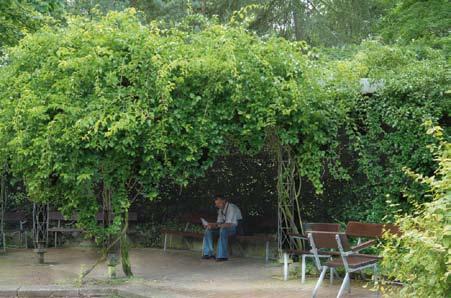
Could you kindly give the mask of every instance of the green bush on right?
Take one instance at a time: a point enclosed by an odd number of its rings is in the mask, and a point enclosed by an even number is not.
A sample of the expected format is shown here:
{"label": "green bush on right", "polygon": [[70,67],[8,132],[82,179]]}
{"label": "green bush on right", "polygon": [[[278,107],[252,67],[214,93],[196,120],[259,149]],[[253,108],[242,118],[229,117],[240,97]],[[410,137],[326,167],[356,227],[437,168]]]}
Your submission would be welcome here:
{"label": "green bush on right", "polygon": [[408,215],[398,216],[396,221],[402,232],[401,236],[385,235],[388,241],[384,246],[382,267],[385,275],[392,279],[402,282],[404,286],[397,295],[404,297],[451,297],[450,287],[451,265],[450,249],[451,237],[450,212],[451,192],[451,144],[446,140],[440,127],[433,127],[428,130],[428,134],[432,134],[439,140],[439,145],[430,148],[435,152],[438,167],[434,175],[427,177],[414,173],[406,168],[406,173],[418,182],[427,186],[429,190],[423,195],[430,197],[431,201],[426,203],[417,205],[414,212]]}

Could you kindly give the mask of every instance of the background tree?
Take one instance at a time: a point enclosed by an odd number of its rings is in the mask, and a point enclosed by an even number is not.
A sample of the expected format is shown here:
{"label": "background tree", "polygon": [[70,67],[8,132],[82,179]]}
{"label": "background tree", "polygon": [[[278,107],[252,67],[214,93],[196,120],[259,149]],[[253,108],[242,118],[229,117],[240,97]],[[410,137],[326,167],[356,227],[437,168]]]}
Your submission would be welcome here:
{"label": "background tree", "polygon": [[33,33],[45,24],[51,24],[55,22],[55,18],[61,18],[63,13],[63,7],[61,2],[57,0],[46,1],[36,0],[6,0],[0,2],[0,52],[4,47],[16,45],[21,38],[27,33]]}
{"label": "background tree", "polygon": [[451,27],[451,2],[444,0],[418,1],[408,0],[400,0],[394,5],[382,19],[380,28],[380,32],[385,39],[390,42],[397,42],[401,44],[407,44],[413,42],[425,43],[433,47],[443,48],[449,55],[450,45],[449,31]]}

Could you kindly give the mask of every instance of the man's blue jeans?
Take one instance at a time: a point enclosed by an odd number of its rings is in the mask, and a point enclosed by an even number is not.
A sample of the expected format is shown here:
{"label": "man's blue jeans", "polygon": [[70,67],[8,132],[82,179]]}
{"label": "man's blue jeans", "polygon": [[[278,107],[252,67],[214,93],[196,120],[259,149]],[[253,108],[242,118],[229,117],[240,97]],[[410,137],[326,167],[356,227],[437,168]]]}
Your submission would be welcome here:
{"label": "man's blue jeans", "polygon": [[203,240],[203,255],[208,256],[214,256],[213,241],[213,236],[219,234],[219,238],[217,248],[217,253],[216,258],[228,258],[228,237],[236,234],[236,226],[231,227],[216,229],[206,229]]}

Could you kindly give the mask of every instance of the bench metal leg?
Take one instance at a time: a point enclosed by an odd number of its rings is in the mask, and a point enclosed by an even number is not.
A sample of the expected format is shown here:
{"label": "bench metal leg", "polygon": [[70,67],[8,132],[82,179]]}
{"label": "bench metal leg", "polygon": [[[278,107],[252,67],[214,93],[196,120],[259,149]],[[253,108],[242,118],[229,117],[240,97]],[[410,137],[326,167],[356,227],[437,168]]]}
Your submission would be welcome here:
{"label": "bench metal leg", "polygon": [[305,283],[306,271],[306,255],[302,255],[301,260],[302,260],[301,269],[301,284],[304,284]]}
{"label": "bench metal leg", "polygon": [[269,241],[266,241],[265,246],[265,263],[268,263],[269,259]]}
{"label": "bench metal leg", "polygon": [[283,268],[283,280],[286,281],[288,280],[288,255],[285,251],[283,254],[283,263],[284,261]]}
{"label": "bench metal leg", "polygon": [[340,277],[337,271],[335,269],[333,272],[336,278],[339,279],[340,279]]}
{"label": "bench metal leg", "polygon": [[334,272],[334,268],[330,268],[330,284],[332,285],[333,284]]}
{"label": "bench metal leg", "polygon": [[350,278],[349,273],[346,273],[345,277],[343,281],[337,296],[337,298],[342,297],[343,294],[345,289],[347,288],[345,287],[349,287],[349,291],[350,289],[350,281],[349,283]]}
{"label": "bench metal leg", "polygon": [[348,275],[348,280],[347,285],[348,293],[351,293],[351,286],[350,282],[351,278],[350,280],[350,275]]}
{"label": "bench metal leg", "polygon": [[374,283],[377,283],[378,279],[378,271],[377,264],[375,264],[373,268],[373,279]]}
{"label": "bench metal leg", "polygon": [[58,239],[57,241],[58,237],[58,232],[54,232],[54,246],[56,249],[58,241]]}
{"label": "bench metal leg", "polygon": [[[373,268],[373,281],[375,286],[377,285],[378,281],[378,268],[376,263]],[[379,297],[379,290],[377,287],[376,292],[376,297]]]}
{"label": "bench metal leg", "polygon": [[328,266],[323,266],[321,272],[320,276],[317,282],[313,291],[312,297],[315,298],[317,297],[317,292],[322,283],[323,280],[325,276],[325,274],[328,268],[326,267]]}
{"label": "bench metal leg", "polygon": [[165,233],[164,238],[164,244],[163,251],[166,252],[167,248],[167,233]]}

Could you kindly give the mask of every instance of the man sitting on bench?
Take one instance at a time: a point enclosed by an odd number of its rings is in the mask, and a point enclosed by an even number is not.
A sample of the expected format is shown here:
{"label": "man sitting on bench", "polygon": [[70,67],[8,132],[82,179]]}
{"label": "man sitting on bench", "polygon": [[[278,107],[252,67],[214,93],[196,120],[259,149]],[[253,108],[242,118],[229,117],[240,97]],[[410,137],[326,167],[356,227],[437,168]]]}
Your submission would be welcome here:
{"label": "man sitting on bench", "polygon": [[[202,259],[216,259],[216,261],[228,261],[228,237],[236,234],[238,223],[238,221],[242,219],[241,211],[236,205],[229,202],[221,195],[216,195],[214,198],[215,207],[218,208],[218,215],[216,223],[207,223],[203,241],[203,255]],[[214,256],[213,241],[213,235],[219,233],[219,238],[217,248],[217,253],[216,257]]]}

